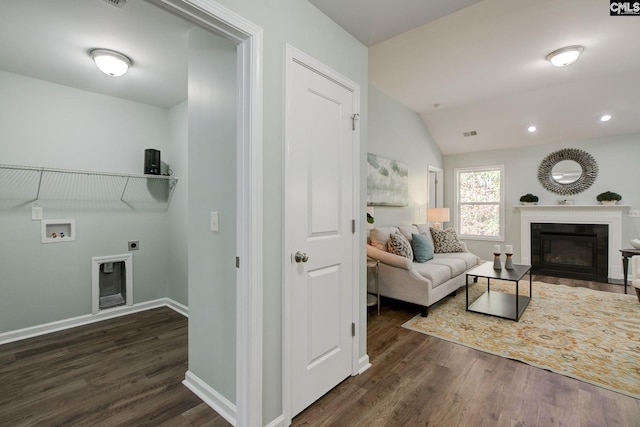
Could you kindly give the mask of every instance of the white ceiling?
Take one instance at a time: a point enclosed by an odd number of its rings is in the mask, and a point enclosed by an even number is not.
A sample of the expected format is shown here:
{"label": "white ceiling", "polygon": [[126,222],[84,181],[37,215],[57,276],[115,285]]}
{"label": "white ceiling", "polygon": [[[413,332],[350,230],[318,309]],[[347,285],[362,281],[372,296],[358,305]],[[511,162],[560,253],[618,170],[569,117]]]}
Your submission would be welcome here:
{"label": "white ceiling", "polygon": [[[640,70],[640,17],[610,17],[606,3],[601,0],[367,0],[309,0],[371,47],[369,51],[369,78],[371,84],[419,113],[444,154],[448,154],[552,143],[570,144],[574,141],[640,132],[640,85],[637,81]],[[141,0],[129,0],[121,10],[103,0],[22,0],[0,2],[0,69],[52,82],[167,108],[185,100],[187,95],[187,34],[193,25]],[[124,77],[113,78],[99,72],[86,52],[96,47],[115,49],[131,57],[135,65]],[[565,68],[553,68],[544,58],[553,49],[573,44],[585,45],[585,51],[577,63]],[[613,114],[611,122],[601,123],[597,119],[603,113]],[[539,128],[534,135],[525,130],[531,123]],[[476,131],[478,136],[464,137],[462,132]]]}
{"label": "white ceiling", "polygon": [[[103,0],[27,0],[11,1],[1,0],[0,8],[0,69],[34,78],[165,108],[178,104],[187,98],[187,33],[194,26],[185,21],[141,0],[128,0],[123,8],[118,8]],[[105,48],[118,51],[132,58],[134,65],[124,77],[111,77],[100,72],[87,54],[91,48]]]}
{"label": "white ceiling", "polygon": [[[608,2],[596,0],[483,0],[434,20],[443,11],[437,8],[431,17],[427,11],[437,2],[423,2],[427,7],[421,14],[428,23],[371,46],[369,50],[369,83],[419,113],[444,154],[449,154],[551,143],[570,144],[574,141],[640,132],[640,86],[637,82],[640,70],[640,17],[609,17]],[[379,34],[375,20],[369,20],[368,32],[362,29],[363,18],[353,19],[337,10],[334,0],[309,0],[357,37],[375,41],[394,32],[388,28],[396,25],[402,32],[417,14],[415,9],[398,7],[392,1],[393,9],[382,8],[380,0],[372,6],[370,0],[350,0],[347,11],[362,10],[365,16],[387,16],[387,25]],[[584,45],[586,50],[577,62],[566,68],[554,68],[544,57],[557,48],[575,44]],[[597,118],[606,112],[614,116],[611,121],[602,124]],[[531,135],[526,129],[532,123],[539,130]],[[463,132],[476,131],[478,136],[464,137]]]}

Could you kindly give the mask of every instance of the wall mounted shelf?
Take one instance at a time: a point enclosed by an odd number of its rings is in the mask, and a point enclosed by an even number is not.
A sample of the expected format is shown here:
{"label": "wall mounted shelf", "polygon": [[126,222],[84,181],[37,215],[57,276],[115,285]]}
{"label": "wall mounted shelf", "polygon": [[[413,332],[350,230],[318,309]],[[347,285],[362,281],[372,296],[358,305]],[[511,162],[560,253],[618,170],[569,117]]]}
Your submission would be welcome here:
{"label": "wall mounted shelf", "polygon": [[51,200],[64,201],[97,201],[102,202],[119,201],[127,204],[136,203],[167,203],[174,188],[178,181],[178,177],[172,176],[116,173],[80,170],[58,169],[43,167],[23,166],[0,164],[0,199],[6,200],[39,201]]}

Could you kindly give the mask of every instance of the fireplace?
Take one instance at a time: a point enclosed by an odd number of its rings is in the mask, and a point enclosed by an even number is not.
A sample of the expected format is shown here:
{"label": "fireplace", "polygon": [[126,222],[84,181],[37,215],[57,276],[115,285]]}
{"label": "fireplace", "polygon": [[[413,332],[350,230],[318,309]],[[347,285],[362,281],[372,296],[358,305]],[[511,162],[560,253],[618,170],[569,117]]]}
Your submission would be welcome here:
{"label": "fireplace", "polygon": [[543,223],[531,223],[531,258],[532,272],[536,274],[596,281],[607,282],[608,271],[609,235],[609,225],[597,224]]}
{"label": "fireplace", "polygon": [[531,250],[531,223],[559,224],[596,225],[604,225],[608,227],[608,257],[607,261],[608,269],[608,280],[621,280],[623,276],[621,257],[619,250],[622,246],[622,212],[629,209],[628,205],[533,205],[529,206],[519,205],[515,207],[520,213],[520,225],[521,235],[519,247],[520,251],[520,263],[533,266]]}

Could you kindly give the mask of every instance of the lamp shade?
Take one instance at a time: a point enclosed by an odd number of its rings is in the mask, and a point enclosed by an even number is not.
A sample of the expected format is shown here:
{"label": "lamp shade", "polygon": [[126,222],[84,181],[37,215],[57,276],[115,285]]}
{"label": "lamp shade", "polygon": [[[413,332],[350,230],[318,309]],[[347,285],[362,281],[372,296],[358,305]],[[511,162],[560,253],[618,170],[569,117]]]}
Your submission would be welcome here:
{"label": "lamp shade", "polygon": [[105,49],[94,49],[89,52],[89,54],[96,64],[99,69],[104,73],[110,76],[116,77],[124,75],[132,64],[131,59],[124,55],[118,52]]}
{"label": "lamp shade", "polygon": [[439,228],[440,222],[446,222],[450,221],[450,212],[449,208],[427,208],[427,220],[434,222],[434,228]]}

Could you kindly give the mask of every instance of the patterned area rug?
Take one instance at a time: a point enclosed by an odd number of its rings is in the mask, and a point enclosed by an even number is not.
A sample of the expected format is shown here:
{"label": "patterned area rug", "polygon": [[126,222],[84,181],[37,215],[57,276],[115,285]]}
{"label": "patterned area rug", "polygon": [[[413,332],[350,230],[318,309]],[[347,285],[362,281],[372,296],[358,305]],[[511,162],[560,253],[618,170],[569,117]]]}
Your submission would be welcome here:
{"label": "patterned area rug", "polygon": [[[597,291],[588,289],[533,282],[533,298],[518,322],[465,311],[465,288],[460,289],[456,297],[444,299],[441,303],[431,307],[427,318],[417,316],[405,323],[403,327],[486,352],[524,362],[528,364],[612,390],[636,398],[640,398],[640,304],[636,296]],[[470,302],[486,291],[486,279],[480,279],[478,283],[469,287]],[[514,283],[491,280],[491,289],[513,293],[515,289]],[[520,282],[520,293],[526,296],[529,292],[528,279]]]}

